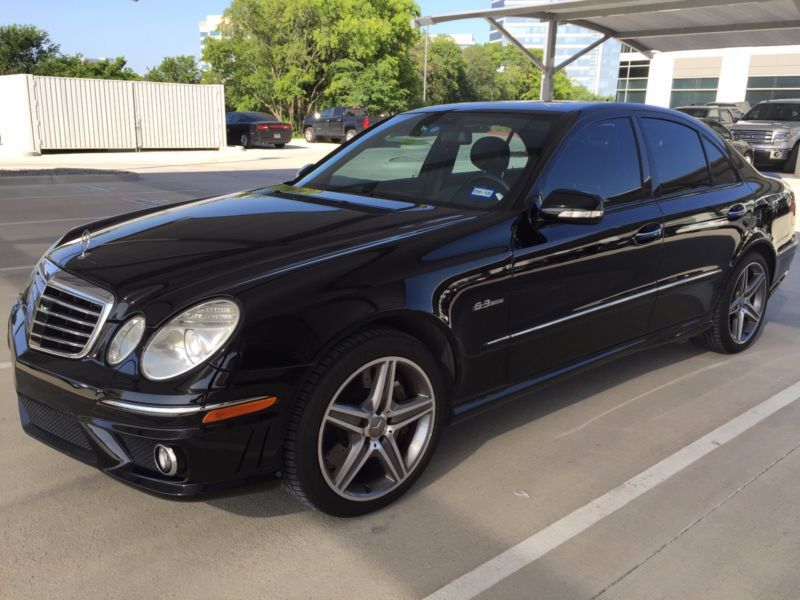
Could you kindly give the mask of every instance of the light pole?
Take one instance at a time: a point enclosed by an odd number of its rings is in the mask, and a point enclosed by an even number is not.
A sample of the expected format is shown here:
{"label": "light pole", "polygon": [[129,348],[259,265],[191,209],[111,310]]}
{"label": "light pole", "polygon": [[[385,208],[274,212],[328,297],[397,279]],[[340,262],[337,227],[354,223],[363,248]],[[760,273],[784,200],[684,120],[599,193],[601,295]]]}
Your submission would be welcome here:
{"label": "light pole", "polygon": [[411,23],[413,27],[420,28],[424,26],[425,28],[425,38],[423,63],[423,94],[422,98],[424,104],[427,100],[427,87],[428,65],[429,41],[429,30],[432,20],[428,17],[419,17],[421,18],[412,19]]}

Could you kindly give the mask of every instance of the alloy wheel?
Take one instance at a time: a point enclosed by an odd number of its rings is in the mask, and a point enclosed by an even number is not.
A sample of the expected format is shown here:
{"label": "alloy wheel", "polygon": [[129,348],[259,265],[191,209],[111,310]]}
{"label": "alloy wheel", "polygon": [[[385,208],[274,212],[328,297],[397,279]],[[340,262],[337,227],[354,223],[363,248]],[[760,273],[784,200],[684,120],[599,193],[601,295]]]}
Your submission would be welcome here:
{"label": "alloy wheel", "polygon": [[767,295],[767,275],[761,263],[754,262],[747,265],[740,274],[735,285],[729,311],[729,324],[731,337],[736,344],[746,344],[756,332],[762,319]]}
{"label": "alloy wheel", "polygon": [[372,361],[352,374],[335,393],[323,417],[318,439],[318,461],[325,480],[334,492],[350,500],[364,501],[379,498],[394,490],[410,477],[422,459],[433,435],[436,411],[433,386],[422,368],[412,361],[401,357],[391,356]]}

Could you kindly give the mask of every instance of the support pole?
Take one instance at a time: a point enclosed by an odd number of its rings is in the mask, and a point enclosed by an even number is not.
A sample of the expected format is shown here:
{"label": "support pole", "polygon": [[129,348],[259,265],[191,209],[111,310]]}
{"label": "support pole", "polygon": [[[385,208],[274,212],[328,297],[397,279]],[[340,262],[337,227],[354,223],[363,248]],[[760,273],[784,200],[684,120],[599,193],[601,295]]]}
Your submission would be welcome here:
{"label": "support pole", "polygon": [[554,90],[554,78],[556,70],[555,65],[555,56],[558,24],[557,20],[553,19],[548,22],[547,42],[544,57],[544,67],[542,75],[541,90],[541,101],[552,101]]}
{"label": "support pole", "polygon": [[425,32],[424,58],[423,75],[423,94],[422,98],[424,104],[427,100],[427,89],[428,67],[429,39],[429,25],[426,25]]}

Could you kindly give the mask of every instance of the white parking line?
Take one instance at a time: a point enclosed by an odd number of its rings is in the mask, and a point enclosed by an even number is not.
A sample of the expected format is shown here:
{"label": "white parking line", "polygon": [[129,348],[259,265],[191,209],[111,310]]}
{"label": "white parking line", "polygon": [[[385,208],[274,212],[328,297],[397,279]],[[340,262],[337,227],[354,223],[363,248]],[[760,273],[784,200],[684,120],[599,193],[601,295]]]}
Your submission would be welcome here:
{"label": "white parking line", "polygon": [[599,497],[441,588],[424,600],[466,599],[475,597],[584,531],[718,448],[756,425],[779,410],[800,399],[800,381],[789,387],[740,415],[605,494]]}
{"label": "white parking line", "polygon": [[4,267],[0,268],[0,272],[6,272],[22,270],[31,270],[33,269],[35,265],[28,265],[26,266]]}
{"label": "white parking line", "polygon": [[105,214],[104,216],[96,216],[80,217],[56,219],[25,221],[9,222],[0,222],[0,226],[7,226],[30,225],[54,223],[74,221],[83,221],[87,222],[94,221],[99,219],[106,218]]}

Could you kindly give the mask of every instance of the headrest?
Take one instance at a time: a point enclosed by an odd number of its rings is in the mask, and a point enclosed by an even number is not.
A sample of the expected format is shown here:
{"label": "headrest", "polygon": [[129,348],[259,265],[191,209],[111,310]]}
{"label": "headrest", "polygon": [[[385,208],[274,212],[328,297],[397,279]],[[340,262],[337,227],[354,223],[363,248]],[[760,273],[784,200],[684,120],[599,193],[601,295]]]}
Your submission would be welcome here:
{"label": "headrest", "polygon": [[501,138],[490,135],[480,139],[472,145],[470,156],[472,162],[478,169],[501,178],[508,166],[510,158],[510,149],[508,144]]}

